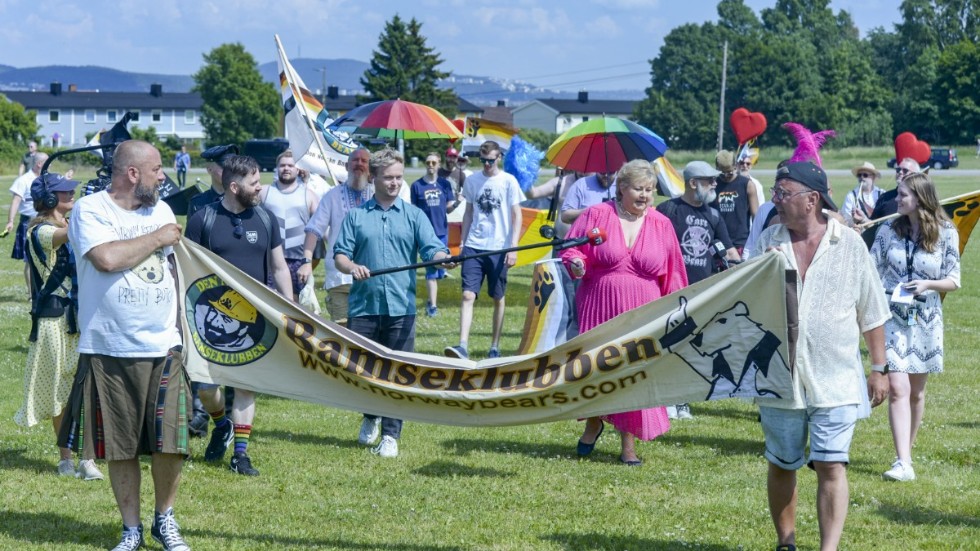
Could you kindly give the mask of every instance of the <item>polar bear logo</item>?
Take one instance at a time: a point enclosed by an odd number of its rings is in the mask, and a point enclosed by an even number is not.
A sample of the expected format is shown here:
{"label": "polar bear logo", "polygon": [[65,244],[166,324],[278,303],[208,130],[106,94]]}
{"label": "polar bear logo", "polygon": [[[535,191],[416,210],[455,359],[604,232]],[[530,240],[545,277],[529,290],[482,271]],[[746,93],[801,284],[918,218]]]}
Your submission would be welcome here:
{"label": "polar bear logo", "polygon": [[164,279],[165,259],[162,251],[157,250],[132,269],[132,271],[143,281],[150,284],[159,284]]}
{"label": "polar bear logo", "polygon": [[781,339],[750,318],[748,306],[739,300],[729,309],[716,313],[698,332],[695,322],[686,314],[687,299],[680,296],[680,307],[667,318],[667,332],[661,340],[661,344],[664,349],[677,355],[711,386],[706,399],[734,397],[764,397],[782,398],[781,392],[792,388],[791,370],[779,351]]}

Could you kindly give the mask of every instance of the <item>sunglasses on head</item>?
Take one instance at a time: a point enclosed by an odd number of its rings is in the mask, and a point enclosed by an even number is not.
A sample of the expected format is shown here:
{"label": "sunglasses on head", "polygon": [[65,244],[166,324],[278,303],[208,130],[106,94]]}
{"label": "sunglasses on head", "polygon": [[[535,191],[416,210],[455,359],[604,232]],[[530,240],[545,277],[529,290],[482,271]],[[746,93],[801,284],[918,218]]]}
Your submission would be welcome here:
{"label": "sunglasses on head", "polygon": [[233,217],[232,222],[234,226],[233,231],[233,236],[240,239],[244,234],[243,223],[240,217]]}

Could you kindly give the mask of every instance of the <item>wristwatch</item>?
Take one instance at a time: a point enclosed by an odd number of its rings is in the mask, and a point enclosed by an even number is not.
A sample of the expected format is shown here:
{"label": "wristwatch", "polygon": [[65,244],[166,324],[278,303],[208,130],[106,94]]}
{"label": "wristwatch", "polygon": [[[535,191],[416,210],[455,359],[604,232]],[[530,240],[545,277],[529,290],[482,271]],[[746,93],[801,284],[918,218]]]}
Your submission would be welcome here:
{"label": "wristwatch", "polygon": [[307,257],[303,257],[302,260],[302,264],[310,264],[312,261],[313,260]]}
{"label": "wristwatch", "polygon": [[880,373],[885,374],[889,373],[888,363],[880,364],[881,365],[872,364],[871,371]]}

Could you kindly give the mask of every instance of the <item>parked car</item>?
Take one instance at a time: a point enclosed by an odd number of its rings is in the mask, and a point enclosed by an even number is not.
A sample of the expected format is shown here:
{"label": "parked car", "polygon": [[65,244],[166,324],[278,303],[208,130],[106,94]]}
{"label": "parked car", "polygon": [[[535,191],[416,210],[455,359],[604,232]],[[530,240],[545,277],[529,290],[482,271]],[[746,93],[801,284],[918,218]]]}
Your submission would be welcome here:
{"label": "parked car", "polygon": [[245,142],[242,153],[244,155],[252,157],[256,160],[263,171],[273,171],[276,167],[276,161],[279,154],[289,148],[289,141],[284,138],[275,138],[273,139],[252,139]]}
{"label": "parked car", "polygon": [[[927,163],[922,164],[923,169],[929,167],[935,169],[946,169],[953,168],[958,166],[958,158],[955,149],[949,148],[931,148],[931,156]],[[898,162],[893,158],[886,163],[889,168],[894,168]]]}

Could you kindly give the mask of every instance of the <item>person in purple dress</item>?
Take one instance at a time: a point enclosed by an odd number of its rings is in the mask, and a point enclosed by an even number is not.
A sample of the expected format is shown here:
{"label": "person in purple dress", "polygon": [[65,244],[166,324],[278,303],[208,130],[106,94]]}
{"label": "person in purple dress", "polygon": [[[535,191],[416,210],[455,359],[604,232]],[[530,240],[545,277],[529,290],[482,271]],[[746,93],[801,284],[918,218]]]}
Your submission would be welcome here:
{"label": "person in purple dress", "polygon": [[[584,237],[593,227],[603,228],[607,233],[607,239],[601,247],[585,244],[562,251],[561,257],[572,276],[582,280],[576,296],[576,305],[580,328],[583,333],[621,314],[685,287],[688,283],[683,258],[675,232],[669,219],[652,208],[655,194],[656,174],[651,164],[638,159],[623,166],[616,177],[616,200],[588,207],[576,220],[569,230],[568,238]],[[664,406],[588,419],[577,449],[579,455],[584,456],[591,453],[604,428],[604,421],[609,421],[621,434],[620,462],[635,467],[642,463],[635,451],[635,438],[650,440],[669,430],[670,424]]]}

